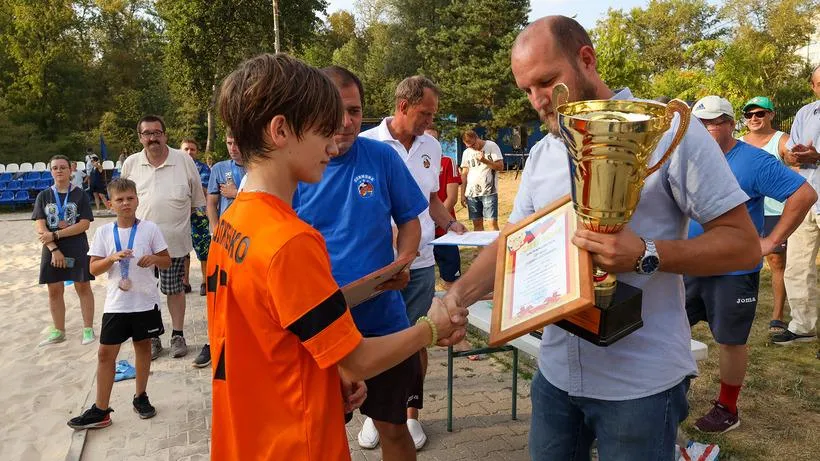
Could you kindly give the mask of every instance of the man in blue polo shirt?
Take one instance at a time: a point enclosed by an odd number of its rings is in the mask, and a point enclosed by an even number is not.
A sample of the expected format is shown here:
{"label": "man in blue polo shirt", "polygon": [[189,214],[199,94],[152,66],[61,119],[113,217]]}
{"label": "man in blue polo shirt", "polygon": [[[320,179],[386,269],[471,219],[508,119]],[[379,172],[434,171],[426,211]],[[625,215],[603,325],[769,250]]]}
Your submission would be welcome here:
{"label": "man in blue polo shirt", "polygon": [[[747,366],[748,356],[746,344],[754,318],[757,302],[761,264],[751,270],[736,271],[723,275],[704,277],[685,277],[687,314],[691,326],[702,320],[708,322],[713,335],[720,348],[720,373],[721,383],[719,396],[710,412],[696,421],[695,427],[702,432],[723,433],[739,426],[737,401]],[[764,197],[770,197],[785,202],[782,216],[770,233],[760,239],[761,252],[764,256],[776,250],[800,224],[809,209],[817,199],[815,191],[800,175],[786,167],[766,151],[733,138],[734,112],[729,100],[711,95],[703,98],[694,105],[693,115],[701,120],[720,147],[741,188],[749,197],[746,207],[759,235],[764,231]],[[701,224],[692,219],[689,228],[689,238],[695,238],[703,234],[704,230]]]}
{"label": "man in blue polo shirt", "polygon": [[245,175],[245,169],[242,163],[242,156],[234,140],[232,133],[229,130],[226,134],[226,143],[230,159],[218,162],[212,166],[209,181],[207,199],[207,212],[212,232],[216,227],[220,217],[231,204],[237,195],[239,186]]}
{"label": "man in blue polo shirt", "polygon": [[[421,237],[421,229],[418,217],[427,207],[427,202],[404,163],[387,144],[358,136],[361,130],[363,91],[359,78],[345,69],[333,66],[323,70],[334,82],[339,89],[345,109],[344,126],[334,137],[339,149],[339,155],[331,159],[321,181],[316,184],[299,183],[292,205],[300,217],[323,234],[330,256],[333,275],[340,287],[394,262],[391,219],[398,225],[397,258],[415,257]],[[370,417],[380,436],[384,460],[416,460],[415,447],[406,423],[407,401],[423,379],[419,356],[417,354],[393,368],[367,381],[367,398],[359,411]],[[406,270],[383,286],[387,291],[375,298],[352,308],[351,312],[358,328],[365,337],[386,335],[410,327],[405,306],[399,290],[407,285],[410,275]]]}

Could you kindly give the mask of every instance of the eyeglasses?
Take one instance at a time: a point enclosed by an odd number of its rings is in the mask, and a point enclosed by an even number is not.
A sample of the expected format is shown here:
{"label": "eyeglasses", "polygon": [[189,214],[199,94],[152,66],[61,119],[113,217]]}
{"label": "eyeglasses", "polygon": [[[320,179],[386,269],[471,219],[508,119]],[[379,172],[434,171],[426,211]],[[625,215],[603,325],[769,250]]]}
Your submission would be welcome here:
{"label": "eyeglasses", "polygon": [[141,137],[146,138],[156,138],[161,136],[164,135],[164,131],[147,131],[139,133]]}
{"label": "eyeglasses", "polygon": [[758,111],[754,112],[748,112],[744,113],[744,118],[747,119],[757,118],[761,119],[765,117],[768,113],[767,111]]}
{"label": "eyeglasses", "polygon": [[722,116],[714,119],[701,119],[701,122],[706,126],[717,126],[729,122],[729,119],[726,118]]}

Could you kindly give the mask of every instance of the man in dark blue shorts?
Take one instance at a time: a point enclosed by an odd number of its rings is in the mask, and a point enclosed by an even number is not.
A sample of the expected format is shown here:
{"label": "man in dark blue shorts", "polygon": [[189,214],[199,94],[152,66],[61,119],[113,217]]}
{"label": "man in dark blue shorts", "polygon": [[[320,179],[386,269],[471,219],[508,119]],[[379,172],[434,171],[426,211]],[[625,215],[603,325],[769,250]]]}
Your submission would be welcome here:
{"label": "man in dark blue shorts", "polygon": [[[747,366],[748,354],[746,345],[756,311],[761,263],[751,271],[738,271],[723,275],[706,277],[685,277],[687,314],[691,326],[702,320],[708,322],[715,340],[720,346],[720,372],[721,384],[719,396],[710,412],[696,421],[695,427],[702,432],[722,433],[739,427],[737,402]],[[701,120],[722,150],[741,188],[750,197],[745,206],[759,234],[763,234],[764,217],[763,198],[768,197],[785,202],[783,214],[773,229],[760,239],[761,251],[764,256],[775,251],[799,225],[806,213],[817,199],[817,195],[801,176],[785,166],[765,151],[733,138],[734,112],[728,100],[715,96],[708,96],[696,102],[692,114]],[[689,239],[696,237],[705,232],[701,224],[690,220]]]}

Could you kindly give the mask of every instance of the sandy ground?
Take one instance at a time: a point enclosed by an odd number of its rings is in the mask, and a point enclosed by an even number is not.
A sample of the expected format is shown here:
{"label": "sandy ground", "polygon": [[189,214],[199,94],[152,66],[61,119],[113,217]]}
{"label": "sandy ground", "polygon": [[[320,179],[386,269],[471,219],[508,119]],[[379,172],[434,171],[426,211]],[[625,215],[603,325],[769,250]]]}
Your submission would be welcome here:
{"label": "sandy ground", "polygon": [[[0,316],[5,334],[0,335],[0,406],[6,416],[0,431],[0,451],[3,459],[32,461],[62,459],[67,451],[70,439],[66,421],[77,413],[88,394],[96,365],[96,343],[85,346],[80,344],[82,325],[78,298],[73,287],[66,287],[66,341],[56,345],[36,347],[43,336],[40,332],[51,323],[46,286],[38,285],[40,244],[36,240],[29,212],[0,215]],[[92,282],[95,294],[95,329],[98,333],[105,293],[101,282]],[[89,232],[90,237],[98,225],[110,222],[111,218],[101,218],[94,221]]]}

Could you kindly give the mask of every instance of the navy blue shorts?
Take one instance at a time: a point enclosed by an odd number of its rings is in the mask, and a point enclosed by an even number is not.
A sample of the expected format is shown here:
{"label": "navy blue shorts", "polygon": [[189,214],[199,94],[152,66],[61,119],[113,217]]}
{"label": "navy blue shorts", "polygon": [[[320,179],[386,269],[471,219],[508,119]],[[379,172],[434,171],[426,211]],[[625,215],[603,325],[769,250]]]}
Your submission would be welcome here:
{"label": "navy blue shorts", "polygon": [[[780,216],[764,216],[764,228],[763,232],[762,237],[766,237],[769,236],[779,221]],[[787,244],[786,240],[779,245],[775,249],[773,253],[781,254],[785,255]]]}
{"label": "navy blue shorts", "polygon": [[455,282],[460,276],[460,254],[458,246],[442,245],[436,245],[434,248],[434,257],[439,270],[439,274],[442,280],[449,283]]}
{"label": "navy blue shorts", "polygon": [[747,342],[755,315],[759,284],[759,272],[749,274],[716,276],[708,277],[684,277],[686,289],[686,309],[690,327],[701,321],[707,321],[716,343],[727,345],[743,345]]}

